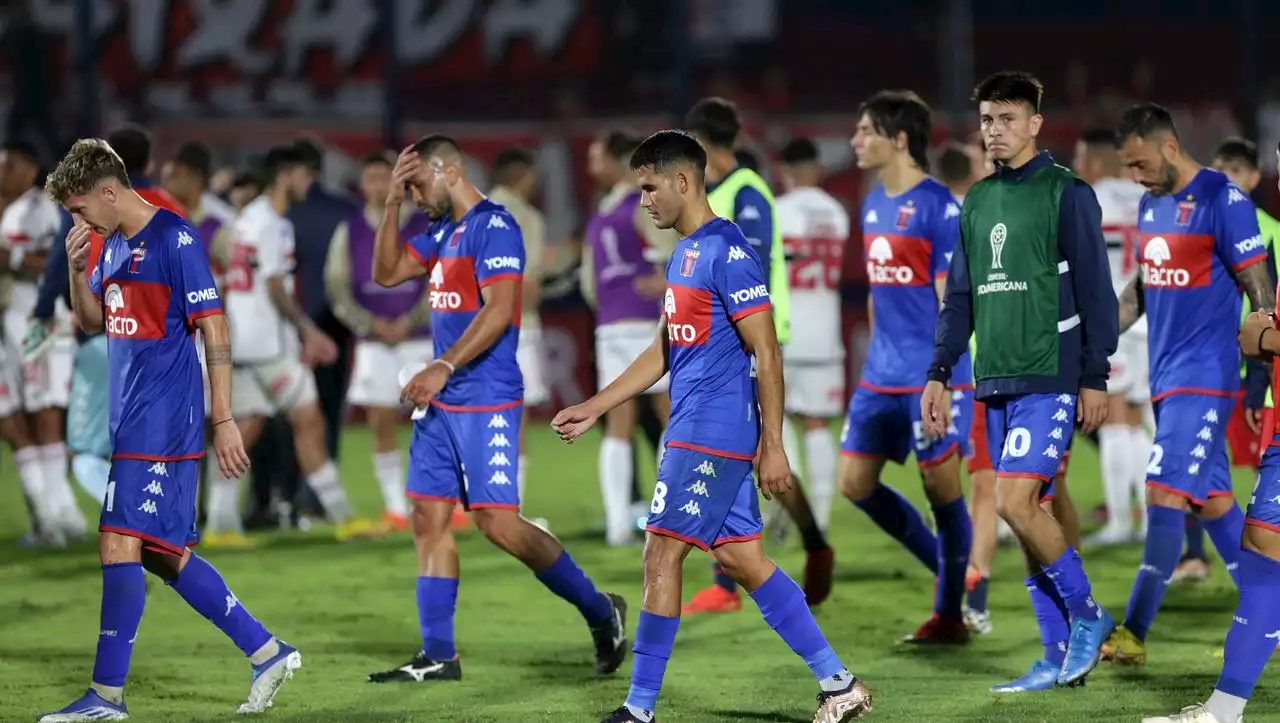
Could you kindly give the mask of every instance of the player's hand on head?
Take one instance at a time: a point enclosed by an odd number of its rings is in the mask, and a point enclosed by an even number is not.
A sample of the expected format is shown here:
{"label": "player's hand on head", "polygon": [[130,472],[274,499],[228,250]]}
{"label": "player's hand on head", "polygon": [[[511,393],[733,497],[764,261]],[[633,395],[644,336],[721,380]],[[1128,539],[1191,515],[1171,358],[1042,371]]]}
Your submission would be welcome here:
{"label": "player's hand on head", "polygon": [[935,381],[929,381],[921,395],[921,417],[925,430],[930,438],[940,438],[949,428],[951,424],[951,394],[943,383]]}
{"label": "player's hand on head", "polygon": [[1250,313],[1240,328],[1238,334],[1238,341],[1242,351],[1247,356],[1254,357],[1267,356],[1268,352],[1262,348],[1263,336],[1265,332],[1276,328],[1276,318],[1273,311],[1261,310]]}
{"label": "player's hand on head", "polygon": [[581,436],[593,426],[598,419],[598,415],[594,413],[584,403],[569,407],[556,414],[551,423],[552,427],[563,441],[571,443]]}
{"label": "player's hand on head", "polygon": [[81,223],[72,227],[65,240],[68,258],[72,268],[77,271],[84,271],[86,267],[92,230],[87,223]]}
{"label": "player's hand on head", "polygon": [[419,156],[412,146],[408,146],[398,156],[392,172],[392,181],[388,203],[400,203],[406,198],[406,186],[417,174],[421,166],[421,161]]}
{"label": "player's hand on head", "polygon": [[767,500],[771,500],[774,495],[785,493],[791,489],[792,485],[791,467],[784,451],[779,445],[761,445],[757,475],[758,484],[761,492]]}
{"label": "player's hand on head", "polygon": [[1079,392],[1077,404],[1077,418],[1083,430],[1087,434],[1095,431],[1105,422],[1108,415],[1108,395],[1106,391],[1102,390],[1081,388]]}
{"label": "player's hand on head", "polygon": [[227,421],[214,426],[213,433],[214,448],[220,470],[228,478],[238,478],[247,472],[250,465],[250,461],[242,439],[238,425],[233,421]]}

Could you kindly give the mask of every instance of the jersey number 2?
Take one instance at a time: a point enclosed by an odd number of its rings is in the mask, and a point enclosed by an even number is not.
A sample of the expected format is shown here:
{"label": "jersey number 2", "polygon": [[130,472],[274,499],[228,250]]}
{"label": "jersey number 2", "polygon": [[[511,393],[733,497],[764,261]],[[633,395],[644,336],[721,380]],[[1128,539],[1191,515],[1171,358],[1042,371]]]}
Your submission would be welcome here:
{"label": "jersey number 2", "polygon": [[251,292],[254,286],[256,262],[256,252],[254,247],[236,243],[233,247],[226,275],[225,287],[227,292]]}

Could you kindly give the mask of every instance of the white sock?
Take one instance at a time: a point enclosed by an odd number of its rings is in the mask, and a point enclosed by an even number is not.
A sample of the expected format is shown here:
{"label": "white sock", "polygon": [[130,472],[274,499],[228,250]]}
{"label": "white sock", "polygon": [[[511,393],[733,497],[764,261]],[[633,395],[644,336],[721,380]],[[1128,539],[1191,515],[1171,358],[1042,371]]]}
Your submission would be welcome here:
{"label": "white sock", "polygon": [[43,529],[48,530],[56,518],[56,510],[48,494],[44,476],[44,465],[40,455],[40,449],[35,446],[28,446],[14,451],[14,458],[18,471],[23,491],[29,502],[37,524]]}
{"label": "white sock", "polygon": [[825,531],[828,527],[830,519],[834,492],[837,455],[835,439],[831,431],[825,427],[806,431],[804,437],[806,465],[809,473],[806,479],[808,486],[808,495],[815,520],[820,528]]}
{"label": "white sock", "polygon": [[1242,718],[1248,699],[1242,698],[1222,692],[1216,689],[1212,693],[1205,707],[1212,714],[1222,723],[1238,723]]}
{"label": "white sock", "polygon": [[525,501],[525,493],[528,467],[529,461],[527,455],[521,453],[518,458],[517,479],[518,496],[522,506]]}
{"label": "white sock", "polygon": [[847,668],[838,672],[819,681],[820,688],[825,692],[838,692],[849,688],[854,678],[854,677]]}
{"label": "white sock", "polygon": [[110,462],[105,459],[84,453],[75,455],[71,463],[73,472],[77,482],[86,493],[101,503],[105,501],[106,490],[110,474]]}
{"label": "white sock", "polygon": [[606,537],[610,545],[627,544],[632,538],[632,522],[630,514],[630,490],[634,466],[633,447],[631,441],[607,436],[601,444],[598,462],[598,471],[606,518]]}
{"label": "white sock", "polygon": [[648,711],[632,705],[626,705],[626,707],[631,714],[643,723],[649,723],[654,720],[654,715],[653,711]]}
{"label": "white sock", "polygon": [[1130,444],[1129,454],[1132,455],[1130,478],[1132,487],[1131,491],[1139,513],[1140,523],[1145,530],[1146,516],[1147,470],[1153,442],[1150,432],[1145,426],[1130,427]]}
{"label": "white sock", "polygon": [[69,531],[83,533],[87,528],[85,519],[79,507],[69,478],[67,449],[65,443],[55,443],[39,447],[43,468],[43,474],[46,493],[50,498],[60,523]]}
{"label": "white sock", "polygon": [[1107,528],[1118,533],[1129,533],[1132,529],[1132,511],[1131,500],[1134,451],[1129,427],[1125,425],[1105,424],[1098,431],[1102,482],[1108,518]]}
{"label": "white sock", "polygon": [[212,533],[243,533],[242,522],[239,511],[240,484],[238,479],[226,477],[221,471],[216,454],[211,450],[205,455],[209,488],[206,530]]}
{"label": "white sock", "polygon": [[329,521],[336,524],[344,522],[350,517],[351,511],[347,496],[341,482],[338,470],[332,460],[326,460],[317,470],[306,476],[306,480],[324,508]]}
{"label": "white sock", "polygon": [[397,450],[388,452],[375,452],[373,456],[373,466],[380,490],[384,500],[384,508],[388,513],[402,517],[407,516],[408,510],[404,487],[402,454]]}
{"label": "white sock", "polygon": [[251,664],[256,665],[262,665],[280,653],[278,641],[274,636],[268,642],[264,644],[257,650],[249,656]]}

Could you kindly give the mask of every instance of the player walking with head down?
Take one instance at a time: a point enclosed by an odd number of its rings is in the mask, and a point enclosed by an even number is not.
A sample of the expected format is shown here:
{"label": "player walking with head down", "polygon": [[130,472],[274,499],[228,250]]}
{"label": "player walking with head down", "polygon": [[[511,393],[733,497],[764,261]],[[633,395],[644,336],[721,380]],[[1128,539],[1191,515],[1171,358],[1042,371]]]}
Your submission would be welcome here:
{"label": "player walking with head down", "polygon": [[565,441],[573,442],[616,406],[645,392],[670,369],[671,418],[650,512],[644,560],[646,596],[637,629],[632,686],[625,704],[605,718],[606,723],[650,722],[679,624],[683,561],[693,547],[712,551],[719,564],[759,605],[767,623],[804,659],[822,687],[815,723],[850,721],[871,709],[870,692],[842,665],[809,612],[802,589],[764,554],[761,538],[762,524],[751,464],[758,450],[760,486],[767,497],[791,487],[790,469],[782,443],[783,393],[781,359],[765,278],[757,254],[736,225],[715,215],[705,196],[706,152],[694,137],[679,131],[661,131],[641,143],[629,163],[638,174],[642,205],[660,228],[674,228],[683,236],[667,266],[663,313],[654,343],[611,384],[591,399],[560,412],[551,424]]}
{"label": "player walking with head down", "polygon": [[962,210],[960,243],[955,246],[944,305],[937,324],[935,352],[922,400],[922,420],[934,435],[948,430],[952,395],[946,386],[975,329],[980,347],[973,366],[978,398],[985,402],[991,457],[997,460],[998,510],[1022,543],[1029,567],[1027,583],[1041,628],[1046,659],[1036,661],[1021,679],[993,688],[993,692],[1022,692],[1078,683],[1098,664],[1100,645],[1113,628],[1112,616],[1094,602],[1079,554],[1067,544],[1061,525],[1039,505],[1067,449],[1077,417],[1089,432],[1106,419],[1108,360],[1117,344],[1116,302],[1111,287],[1098,203],[1090,187],[1035,146],[1043,119],[1039,112],[1043,89],[1039,81],[1024,72],[1000,72],[984,80],[975,90],[983,136],[997,167],[996,173],[972,186]]}
{"label": "player walking with head down", "polygon": [[[242,607],[214,567],[185,548],[194,543],[199,460],[204,454],[203,382],[193,337],[197,329],[203,333],[212,397],[214,448],[223,473],[234,478],[246,472],[249,463],[240,434],[231,417],[231,355],[230,334],[205,250],[192,227],[175,213],[152,206],[132,190],[123,162],[104,140],[79,140],[47,180],[48,193],[80,221],[66,240],[75,317],[87,333],[107,332],[110,375],[110,419],[114,453],[99,527],[103,585],[100,631],[91,687],[80,699],[40,719],[42,723],[126,719],[123,689],[146,598],[144,569],[165,580],[188,604],[215,624],[251,659],[253,674],[250,692],[238,713],[261,713],[269,707],[279,687],[302,665],[299,652],[275,638]],[[91,230],[105,238],[101,259],[90,278],[84,276]]]}
{"label": "player walking with head down", "polygon": [[[428,274],[435,359],[406,384],[400,395],[426,413],[414,424],[407,484],[418,562],[417,598],[423,647],[407,664],[368,676],[372,682],[415,682],[460,679],[461,671],[453,638],[459,571],[451,517],[459,500],[473,513],[476,525],[490,541],[525,564],[550,591],[576,607],[588,623],[595,643],[597,673],[613,673],[626,657],[625,601],[619,596],[599,592],[554,536],[521,517],[515,466],[524,390],[517,359],[524,250],[520,229],[508,210],[484,197],[465,175],[461,147],[445,136],[427,136],[403,151],[397,160],[375,248],[373,279],[384,286],[394,286]],[[408,186],[415,201],[434,221],[427,231],[400,244],[400,211]]]}

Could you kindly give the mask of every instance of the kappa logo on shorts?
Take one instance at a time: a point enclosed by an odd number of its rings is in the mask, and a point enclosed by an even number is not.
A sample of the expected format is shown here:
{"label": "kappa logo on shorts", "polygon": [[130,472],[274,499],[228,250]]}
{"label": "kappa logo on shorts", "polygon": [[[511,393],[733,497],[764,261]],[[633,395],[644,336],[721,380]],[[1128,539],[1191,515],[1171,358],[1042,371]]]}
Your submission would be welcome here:
{"label": "kappa logo on shorts", "polygon": [[504,471],[500,470],[496,470],[488,481],[488,484],[495,485],[509,485],[511,484],[510,480]]}
{"label": "kappa logo on shorts", "polygon": [[694,470],[694,472],[708,477],[714,478],[716,477],[715,468],[709,460],[703,460]]}
{"label": "kappa logo on shorts", "polygon": [[491,457],[488,463],[491,466],[510,466],[509,458],[503,452],[498,451]]}
{"label": "kappa logo on shorts", "polygon": [[1206,426],[1201,428],[1197,434],[1197,438],[1204,441],[1211,441],[1213,437],[1212,430]]}
{"label": "kappa logo on shorts", "polygon": [[235,596],[234,592],[228,591],[228,593],[225,597],[225,603],[226,609],[223,617],[229,617],[234,608],[239,604],[238,598]]}
{"label": "kappa logo on shorts", "polygon": [[1055,427],[1050,433],[1049,435],[1051,439],[1062,440],[1064,436],[1064,433],[1061,427]]}
{"label": "kappa logo on shorts", "polygon": [[1190,455],[1198,459],[1205,459],[1207,456],[1206,447],[1202,444],[1197,444],[1191,451]]}
{"label": "kappa logo on shorts", "polygon": [[1203,415],[1202,420],[1211,424],[1219,424],[1219,418],[1216,409],[1210,409]]}
{"label": "kappa logo on shorts", "polygon": [[159,481],[153,479],[144,489],[144,491],[152,495],[163,497],[164,495],[163,490]]}
{"label": "kappa logo on shorts", "polygon": [[1073,400],[1071,396],[1066,394],[1062,394],[1057,397],[1057,402],[1061,404],[1070,404]]}
{"label": "kappa logo on shorts", "polygon": [[511,445],[507,437],[502,433],[497,433],[489,441],[488,446],[503,448],[510,447]]}
{"label": "kappa logo on shorts", "polygon": [[692,516],[701,518],[699,504],[695,501],[689,500],[678,510]]}
{"label": "kappa logo on shorts", "polygon": [[706,485],[704,481],[698,480],[688,487],[686,491],[688,491],[696,495],[704,497],[709,497],[709,493]]}
{"label": "kappa logo on shorts", "polygon": [[1068,413],[1066,409],[1059,408],[1055,413],[1052,418],[1053,421],[1058,422],[1067,422],[1069,418]]}
{"label": "kappa logo on shorts", "polygon": [[164,477],[168,476],[166,464],[162,462],[155,462],[150,465],[148,469],[148,474]]}
{"label": "kappa logo on shorts", "polygon": [[1043,451],[1043,456],[1048,457],[1053,459],[1057,459],[1060,457],[1060,453],[1056,445],[1051,444]]}
{"label": "kappa logo on shorts", "polygon": [[1200,463],[1194,462],[1189,465],[1187,469],[1187,473],[1194,476],[1199,474],[1200,468]]}
{"label": "kappa logo on shorts", "polygon": [[158,509],[155,501],[151,499],[147,499],[139,506],[138,511],[154,515],[158,515]]}
{"label": "kappa logo on shorts", "polygon": [[494,414],[488,423],[488,428],[493,429],[505,429],[510,427],[509,423],[506,418],[499,414]]}

